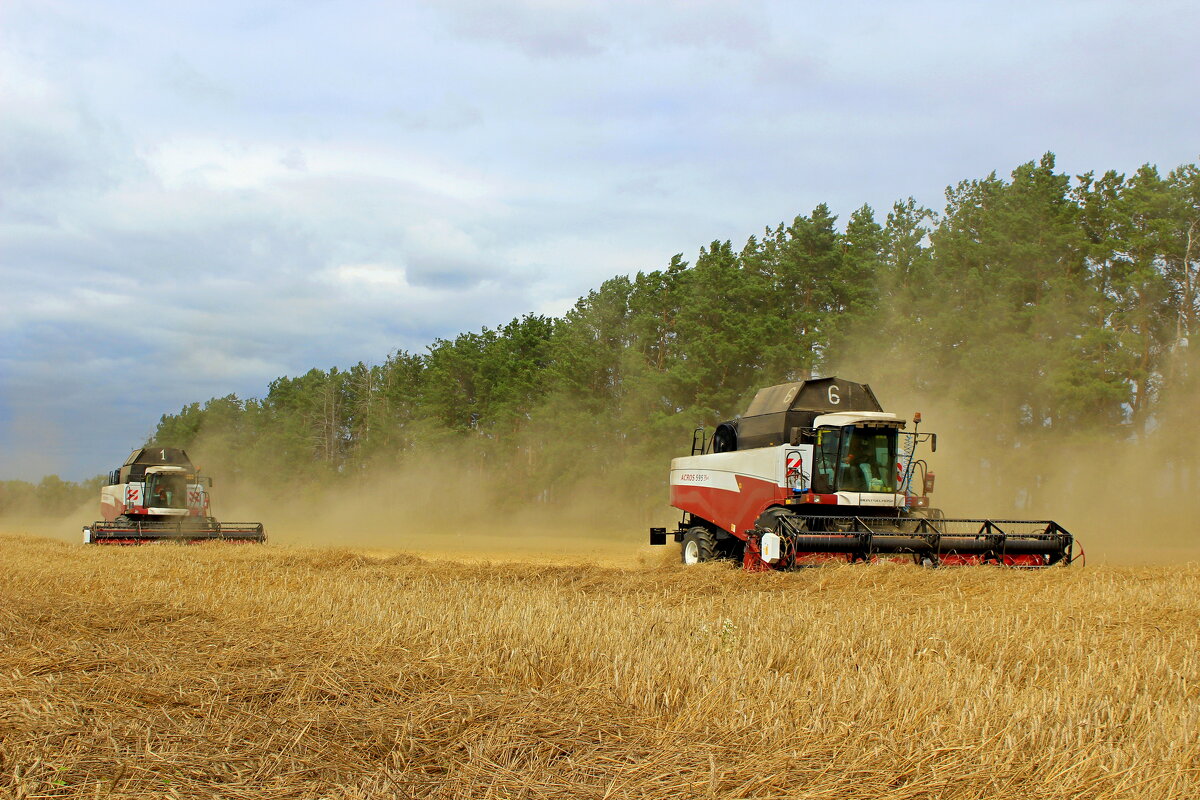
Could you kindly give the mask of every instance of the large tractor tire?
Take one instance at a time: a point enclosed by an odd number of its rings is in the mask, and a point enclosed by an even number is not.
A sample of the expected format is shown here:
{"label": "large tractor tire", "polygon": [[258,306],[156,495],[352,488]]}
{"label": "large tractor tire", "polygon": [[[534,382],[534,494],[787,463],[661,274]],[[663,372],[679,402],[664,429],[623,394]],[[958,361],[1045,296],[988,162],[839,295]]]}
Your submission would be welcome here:
{"label": "large tractor tire", "polygon": [[681,555],[682,563],[689,565],[711,561],[717,558],[716,536],[705,527],[693,527],[687,531],[682,542]]}

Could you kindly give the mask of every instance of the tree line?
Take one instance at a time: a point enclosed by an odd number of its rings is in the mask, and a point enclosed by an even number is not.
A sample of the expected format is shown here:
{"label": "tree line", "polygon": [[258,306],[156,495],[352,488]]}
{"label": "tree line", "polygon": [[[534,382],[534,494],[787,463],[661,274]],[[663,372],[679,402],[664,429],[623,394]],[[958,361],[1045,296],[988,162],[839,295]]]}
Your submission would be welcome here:
{"label": "tree line", "polygon": [[1130,174],[1061,174],[1050,153],[1001,177],[994,173],[947,188],[945,208],[935,211],[906,198],[881,217],[865,204],[840,224],[826,205],[764,230],[736,249],[730,241],[712,241],[690,262],[677,254],[661,269],[611,277],[559,318],[531,315],[431,343],[423,353],[395,351],[382,362],[276,378],[261,398],[217,397],[162,416],[151,440],[160,445],[202,449],[215,470],[278,483],[339,480],[386,471],[429,452],[454,451],[474,470],[506,470],[525,501],[579,481],[581,462],[606,490],[622,487],[660,504],[667,458],[686,449],[691,430],[738,414],[759,386],[838,372],[853,379],[904,387],[916,395],[942,398],[967,412],[999,442],[1147,437],[1165,429],[1195,395],[1200,370],[1192,343],[1200,323],[1200,169],[1189,163],[1164,174],[1149,164]]}
{"label": "tree line", "polygon": [[85,503],[97,503],[100,489],[103,482],[101,476],[78,482],[62,480],[58,475],[47,475],[36,484],[27,481],[15,480],[0,481],[0,517],[25,518],[61,517],[72,513]]}

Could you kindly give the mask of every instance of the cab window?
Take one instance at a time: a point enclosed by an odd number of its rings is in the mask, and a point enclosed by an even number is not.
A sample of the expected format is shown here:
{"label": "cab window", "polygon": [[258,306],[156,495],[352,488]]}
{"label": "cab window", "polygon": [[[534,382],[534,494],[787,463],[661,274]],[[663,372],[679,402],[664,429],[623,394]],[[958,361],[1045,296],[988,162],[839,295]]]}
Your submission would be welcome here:
{"label": "cab window", "polygon": [[846,430],[843,443],[842,456],[839,463],[838,488],[842,491],[896,493],[896,443],[897,431],[893,428],[865,427],[853,427]]}
{"label": "cab window", "polygon": [[822,494],[832,493],[835,489],[835,482],[841,444],[842,430],[835,428],[822,428],[817,431],[816,443],[814,449],[814,464],[812,478],[812,487],[814,492]]}
{"label": "cab window", "polygon": [[146,503],[147,507],[166,508],[186,508],[186,482],[184,476],[176,474],[152,474],[147,476],[146,489]]}

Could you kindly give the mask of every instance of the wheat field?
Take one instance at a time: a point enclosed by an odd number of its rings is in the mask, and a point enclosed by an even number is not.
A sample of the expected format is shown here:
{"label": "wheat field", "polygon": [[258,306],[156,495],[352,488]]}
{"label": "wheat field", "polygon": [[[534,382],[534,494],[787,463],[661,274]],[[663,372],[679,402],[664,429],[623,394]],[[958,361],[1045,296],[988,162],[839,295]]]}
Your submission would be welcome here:
{"label": "wheat field", "polygon": [[1057,568],[1039,572],[984,568],[925,570],[903,565],[825,567],[787,574],[747,574],[720,564],[683,568],[655,555],[627,568],[592,564],[466,563],[325,549],[213,545],[100,548],[6,535],[0,548],[0,796],[16,798],[938,798],[1200,798],[1200,566]]}

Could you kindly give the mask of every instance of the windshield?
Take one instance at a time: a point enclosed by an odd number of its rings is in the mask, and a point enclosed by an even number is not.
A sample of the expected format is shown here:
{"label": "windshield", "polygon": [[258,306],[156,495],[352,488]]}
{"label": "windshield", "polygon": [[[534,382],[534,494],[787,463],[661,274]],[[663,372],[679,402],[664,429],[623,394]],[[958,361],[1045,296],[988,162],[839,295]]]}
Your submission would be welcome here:
{"label": "windshield", "polygon": [[896,429],[876,427],[854,427],[844,429],[842,455],[839,472],[838,489],[844,491],[896,493]]}
{"label": "windshield", "polygon": [[186,508],[186,480],[184,475],[176,473],[153,473],[147,476],[146,487],[146,503],[147,507],[164,508]]}
{"label": "windshield", "polygon": [[823,428],[818,431],[813,479],[814,491],[821,493],[836,491],[896,493],[896,450],[897,430],[893,428],[858,426],[848,426],[843,428]]}

